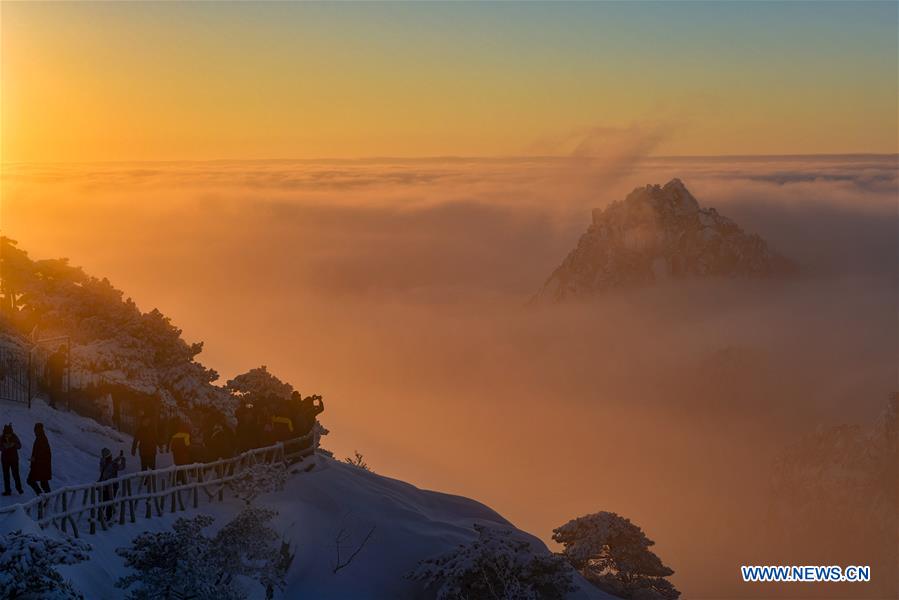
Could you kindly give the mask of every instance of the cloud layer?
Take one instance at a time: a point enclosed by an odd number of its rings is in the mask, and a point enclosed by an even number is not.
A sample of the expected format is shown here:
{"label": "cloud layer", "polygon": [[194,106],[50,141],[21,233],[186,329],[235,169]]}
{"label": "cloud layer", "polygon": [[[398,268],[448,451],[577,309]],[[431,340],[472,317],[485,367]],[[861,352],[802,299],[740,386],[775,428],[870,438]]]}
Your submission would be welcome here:
{"label": "cloud layer", "polygon": [[[548,539],[551,528],[580,513],[616,510],[645,527],[690,597],[751,594],[734,583],[739,562],[764,557],[758,532],[766,501],[766,469],[779,448],[818,423],[869,421],[896,384],[895,301],[897,290],[897,161],[895,156],[644,159],[640,144],[616,157],[591,151],[563,159],[479,159],[169,163],[40,167],[23,165],[4,170],[2,228],[37,257],[64,256],[124,288],[145,310],[157,305],[193,338],[206,341],[205,362],[227,375],[264,363],[303,390],[328,396],[329,446],[342,456],[358,448],[381,473],[483,499],[519,525]],[[590,209],[622,198],[631,188],[680,176],[703,205],[713,206],[802,264],[804,277],[792,282],[702,282],[624,291],[587,303],[534,311],[523,306],[588,225]]]}

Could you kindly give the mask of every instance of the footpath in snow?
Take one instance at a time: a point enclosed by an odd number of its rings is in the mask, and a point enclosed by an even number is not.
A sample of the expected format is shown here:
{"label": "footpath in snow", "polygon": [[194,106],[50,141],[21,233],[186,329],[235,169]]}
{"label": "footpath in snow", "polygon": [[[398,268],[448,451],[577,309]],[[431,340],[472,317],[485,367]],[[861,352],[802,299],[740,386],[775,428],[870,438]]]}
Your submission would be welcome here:
{"label": "footpath in snow", "polygon": [[[476,538],[474,523],[514,527],[489,507],[468,498],[424,490],[320,455],[310,459],[315,467],[307,473],[293,467],[283,490],[262,495],[253,503],[279,512],[272,525],[296,553],[287,577],[287,589],[276,597],[330,599],[403,598],[422,597],[422,584],[405,578],[421,560],[439,555]],[[23,406],[0,403],[2,423],[12,422],[23,443],[20,459],[24,481],[33,438],[32,424],[43,421],[53,450],[53,489],[96,480],[100,450],[108,446],[116,455],[120,449],[125,450],[128,472],[139,470],[138,461],[130,456],[131,437],[68,412],[54,410],[38,400],[30,410]],[[177,518],[206,514],[216,518],[206,534],[212,534],[239,513],[242,503],[226,494],[225,501],[201,505],[199,509],[173,513],[122,525],[114,524],[109,531],[82,536],[92,547],[90,561],[58,568],[86,598],[119,598],[126,594],[114,584],[126,571],[122,559],[114,552],[144,531],[168,531]],[[64,535],[51,527],[42,530],[22,510],[0,514],[0,534],[19,529],[56,538]],[[612,599],[578,577],[571,598]],[[350,564],[334,573],[338,538],[342,539],[342,557],[355,550],[370,531],[371,536]],[[34,496],[26,487],[26,495],[3,498],[4,505],[22,502]],[[247,586],[254,597],[265,597],[261,586]],[[541,549],[544,544],[523,531],[518,533]],[[168,466],[170,455],[160,455],[160,467]]]}
{"label": "footpath in snow", "polygon": [[[52,453],[52,478],[50,485],[52,489],[95,481],[99,478],[99,463],[101,451],[106,446],[116,456],[123,449],[126,459],[126,468],[121,474],[140,471],[139,458],[130,456],[132,438],[128,435],[71,412],[50,408],[42,399],[34,399],[31,410],[24,404],[0,401],[0,425],[11,423],[22,444],[19,454],[19,465],[24,494],[19,495],[11,481],[12,495],[8,497],[0,497],[0,507],[24,502],[35,497],[34,493],[26,484],[32,447],[34,440],[33,428],[35,423],[42,422],[50,444]],[[158,454],[157,459],[158,468],[169,467],[172,463],[171,454]]]}

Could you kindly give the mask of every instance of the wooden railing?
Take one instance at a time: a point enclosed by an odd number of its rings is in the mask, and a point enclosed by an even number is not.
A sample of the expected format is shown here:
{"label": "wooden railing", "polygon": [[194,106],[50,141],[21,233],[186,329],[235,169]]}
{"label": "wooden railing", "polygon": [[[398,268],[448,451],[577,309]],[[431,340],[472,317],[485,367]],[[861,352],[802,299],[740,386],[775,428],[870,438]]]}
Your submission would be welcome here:
{"label": "wooden railing", "polygon": [[313,455],[318,445],[319,431],[317,425],[309,434],[262,448],[249,450],[237,456],[212,462],[178,466],[132,473],[104,481],[65,487],[37,497],[27,502],[0,508],[0,514],[22,510],[43,528],[50,526],[77,537],[85,530],[94,535],[98,530],[105,531],[114,523],[134,523],[139,518],[161,517],[166,513],[198,508],[201,502],[222,501],[229,482],[240,477],[243,473],[259,464],[292,463]]}

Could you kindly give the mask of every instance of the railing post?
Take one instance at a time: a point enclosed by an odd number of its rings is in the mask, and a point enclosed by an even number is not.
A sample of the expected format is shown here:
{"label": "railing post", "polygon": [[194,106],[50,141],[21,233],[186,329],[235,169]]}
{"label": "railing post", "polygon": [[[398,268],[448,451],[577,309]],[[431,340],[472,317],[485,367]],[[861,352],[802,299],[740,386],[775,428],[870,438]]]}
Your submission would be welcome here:
{"label": "railing post", "polygon": [[[102,528],[105,532],[108,529],[107,524],[106,511],[107,513],[107,506],[98,507],[98,519]],[[98,487],[97,492],[98,502],[102,503],[104,495],[102,487]]]}
{"label": "railing post", "polygon": [[32,403],[32,381],[33,359],[33,355],[32,350],[29,350],[28,356],[27,379],[27,405],[30,410]]}
{"label": "railing post", "polygon": [[239,458],[231,457],[224,463],[222,465],[221,475],[219,477],[218,501],[222,502],[224,498],[224,490],[226,483],[225,479],[229,476],[229,470],[233,475],[233,469],[235,462]]}
{"label": "railing post", "polygon": [[95,521],[96,517],[95,494],[95,488],[91,485],[90,492],[90,534],[93,535],[96,533],[96,523]]}
{"label": "railing post", "polygon": [[199,469],[201,468],[199,466],[197,469],[197,481],[194,482],[193,486],[193,508],[196,509],[198,508],[198,503],[199,481],[201,478]]}
{"label": "railing post", "polygon": [[161,476],[157,478],[158,487],[157,485],[158,492],[153,495],[153,500],[157,515],[161,517],[163,515],[165,506],[165,478]]}
{"label": "railing post", "polygon": [[[147,497],[145,501],[145,505],[146,509],[145,514],[145,518],[149,519],[152,518],[152,511],[151,502],[156,505],[156,498],[155,494],[150,492],[150,484],[148,484]],[[154,489],[154,493],[156,487],[155,482],[156,476],[154,471],[149,473],[145,479],[152,478],[153,482],[152,486]],[[144,486],[142,482],[140,487]]]}
{"label": "railing post", "polygon": [[[62,495],[62,509],[63,513],[67,513],[67,494],[64,490],[61,495]],[[66,531],[66,519],[69,517],[65,516],[60,524],[60,528],[64,534]]]}
{"label": "railing post", "polygon": [[133,493],[131,484],[132,480],[130,477],[127,481],[127,485],[129,501],[129,512],[130,522],[133,523],[135,522],[135,500],[133,500]]}
{"label": "railing post", "polygon": [[177,467],[171,474],[171,483],[172,481],[171,489],[171,497],[170,512],[173,513],[175,512],[176,502],[175,497],[177,485]]}
{"label": "railing post", "polygon": [[119,524],[123,526],[125,522],[125,518],[126,494],[125,485],[128,480],[122,481],[119,486]]}

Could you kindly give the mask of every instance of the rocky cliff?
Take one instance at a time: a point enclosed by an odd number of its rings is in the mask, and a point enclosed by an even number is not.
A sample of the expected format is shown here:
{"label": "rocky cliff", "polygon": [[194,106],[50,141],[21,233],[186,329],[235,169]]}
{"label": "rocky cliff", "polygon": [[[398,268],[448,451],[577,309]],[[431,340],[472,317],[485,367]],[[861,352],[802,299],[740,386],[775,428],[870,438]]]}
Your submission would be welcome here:
{"label": "rocky cliff", "polygon": [[680,179],[673,179],[663,186],[651,185],[635,189],[622,201],[615,202],[604,209],[594,209],[592,222],[576,246],[547,280],[534,300],[555,302],[628,285],[648,283],[671,278],[698,277],[767,277],[792,273],[794,269],[792,263],[770,249],[759,235],[745,233],[736,223],[720,214],[713,208],[702,208]]}

